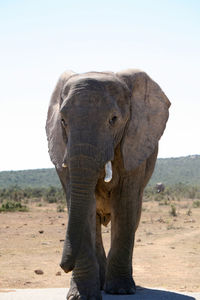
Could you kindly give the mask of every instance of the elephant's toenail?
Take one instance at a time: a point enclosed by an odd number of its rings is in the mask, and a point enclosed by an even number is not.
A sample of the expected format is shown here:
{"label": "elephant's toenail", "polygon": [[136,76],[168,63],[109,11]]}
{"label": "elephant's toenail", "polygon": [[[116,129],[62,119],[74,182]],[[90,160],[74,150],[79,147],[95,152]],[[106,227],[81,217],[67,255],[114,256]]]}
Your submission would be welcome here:
{"label": "elephant's toenail", "polygon": [[126,293],[125,289],[122,288],[118,290],[118,293],[121,294],[126,294]]}
{"label": "elephant's toenail", "polygon": [[128,294],[135,294],[136,290],[134,288],[130,288],[128,291]]}

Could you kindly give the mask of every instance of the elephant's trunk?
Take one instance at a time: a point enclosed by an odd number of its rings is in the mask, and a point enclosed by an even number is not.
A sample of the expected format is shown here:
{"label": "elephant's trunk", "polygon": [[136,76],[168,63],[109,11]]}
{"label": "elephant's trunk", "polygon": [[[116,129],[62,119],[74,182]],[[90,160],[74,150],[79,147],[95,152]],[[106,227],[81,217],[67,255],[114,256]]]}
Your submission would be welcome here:
{"label": "elephant's trunk", "polygon": [[94,193],[98,177],[98,169],[97,164],[94,158],[87,156],[80,156],[70,157],[69,169],[70,175],[70,192],[69,215],[68,225],[61,263],[60,265],[65,272],[71,271],[75,266],[76,260],[80,249],[85,228],[91,213],[95,213],[95,208],[96,206]]}

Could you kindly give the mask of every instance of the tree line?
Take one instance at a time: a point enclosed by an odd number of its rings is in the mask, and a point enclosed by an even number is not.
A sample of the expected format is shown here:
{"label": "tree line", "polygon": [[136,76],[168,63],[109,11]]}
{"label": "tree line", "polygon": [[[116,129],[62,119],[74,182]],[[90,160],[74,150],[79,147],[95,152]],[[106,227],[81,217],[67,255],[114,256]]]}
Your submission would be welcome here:
{"label": "tree line", "polygon": [[[155,169],[149,183],[150,186],[154,186],[157,182],[161,182],[168,186],[172,186],[176,184],[182,183],[188,186],[193,186],[200,185],[200,155],[195,155],[191,156],[174,158],[158,159],[156,163]],[[55,169],[41,169],[18,171],[6,171],[0,172],[0,188],[7,188],[11,186],[19,186],[23,188],[29,187],[34,188],[48,188],[51,186],[61,188],[61,186],[57,175]]]}
{"label": "tree line", "polygon": [[[10,200],[18,202],[31,199],[33,201],[46,201],[49,203],[57,203],[65,201],[65,197],[62,187],[52,186],[45,188],[36,187],[34,188],[28,187],[24,188],[17,186],[10,186],[12,187],[4,188],[0,189],[0,203],[6,200]],[[147,186],[144,192],[144,198],[147,200],[156,200],[165,197],[169,197],[179,199],[185,198],[190,199],[200,199],[200,186],[195,185],[195,186],[180,183],[172,186],[166,186],[163,192],[158,193],[155,186]]]}

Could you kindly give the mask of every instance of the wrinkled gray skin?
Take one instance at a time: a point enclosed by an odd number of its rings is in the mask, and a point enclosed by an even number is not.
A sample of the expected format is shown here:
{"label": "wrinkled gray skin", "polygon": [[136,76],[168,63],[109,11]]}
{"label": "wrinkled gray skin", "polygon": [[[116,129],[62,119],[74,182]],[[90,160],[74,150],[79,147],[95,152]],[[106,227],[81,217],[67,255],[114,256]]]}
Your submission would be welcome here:
{"label": "wrinkled gray skin", "polygon": [[[65,272],[73,271],[68,299],[101,299],[100,289],[112,294],[135,294],[135,285],[132,275],[132,257],[135,233],[140,219],[143,191],[153,171],[157,155],[158,142],[164,130],[168,117],[168,110],[170,103],[160,88],[146,73],[136,70],[129,70],[117,73],[106,72],[102,73],[93,72],[82,74],[76,74],[70,71],[62,74],[53,93],[49,108],[46,128],[49,146],[50,157],[55,166],[66,195],[69,216],[65,242],[61,262],[61,266]],[[101,233],[101,224],[107,225],[111,220],[111,247],[107,259],[103,247]],[[110,182],[105,183],[105,165],[108,161],[112,161],[113,176]]]}

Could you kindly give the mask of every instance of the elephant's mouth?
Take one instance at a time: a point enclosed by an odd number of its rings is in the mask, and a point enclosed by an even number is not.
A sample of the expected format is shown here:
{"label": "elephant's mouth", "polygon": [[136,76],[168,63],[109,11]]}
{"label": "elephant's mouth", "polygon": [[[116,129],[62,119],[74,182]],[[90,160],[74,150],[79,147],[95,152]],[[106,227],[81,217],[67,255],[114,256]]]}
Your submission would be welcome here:
{"label": "elephant's mouth", "polygon": [[[108,161],[105,166],[105,175],[104,180],[107,184],[108,183],[112,180],[112,172],[113,174],[112,169],[112,165],[111,161]],[[63,161],[62,166],[63,168],[67,168],[67,165],[65,161]]]}

